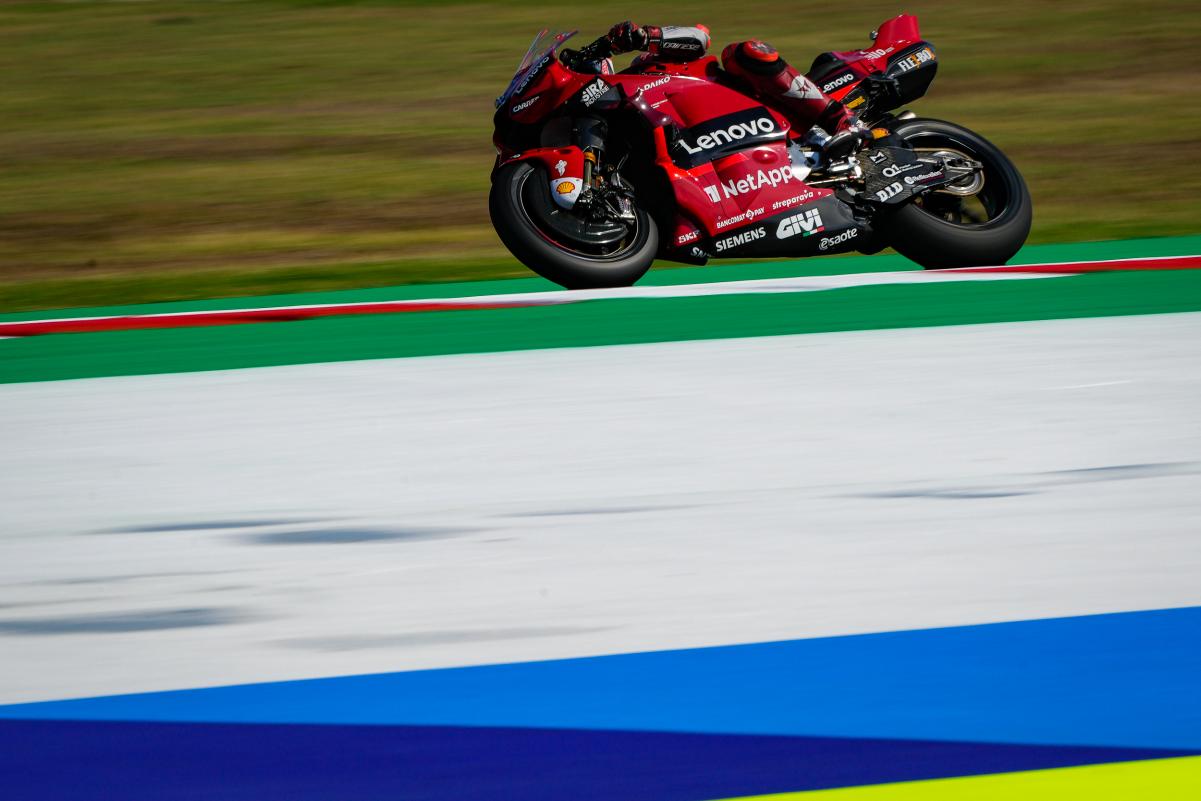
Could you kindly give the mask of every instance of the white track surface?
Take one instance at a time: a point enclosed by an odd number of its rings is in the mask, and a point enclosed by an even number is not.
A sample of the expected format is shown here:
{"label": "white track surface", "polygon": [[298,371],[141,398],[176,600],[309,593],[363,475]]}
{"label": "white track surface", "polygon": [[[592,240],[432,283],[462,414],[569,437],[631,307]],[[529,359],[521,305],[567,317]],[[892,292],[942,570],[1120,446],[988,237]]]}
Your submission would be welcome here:
{"label": "white track surface", "polygon": [[559,657],[1201,604],[1201,313],[408,359],[0,386],[7,458],[0,482],[0,703],[291,678]]}

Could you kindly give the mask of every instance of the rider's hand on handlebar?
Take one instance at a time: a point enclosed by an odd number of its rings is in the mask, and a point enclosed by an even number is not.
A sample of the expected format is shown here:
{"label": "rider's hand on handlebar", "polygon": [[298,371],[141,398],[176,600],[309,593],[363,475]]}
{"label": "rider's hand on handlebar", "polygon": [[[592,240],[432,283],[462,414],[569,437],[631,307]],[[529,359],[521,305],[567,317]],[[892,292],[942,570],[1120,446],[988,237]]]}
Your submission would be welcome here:
{"label": "rider's hand on handlebar", "polygon": [[650,37],[646,30],[631,21],[627,20],[612,27],[607,36],[607,40],[611,45],[614,52],[619,53],[634,51],[644,51],[649,47]]}
{"label": "rider's hand on handlebar", "polygon": [[603,36],[578,50],[565,49],[560,52],[560,61],[571,69],[580,70],[588,63],[607,58],[613,53],[613,48],[607,36]]}

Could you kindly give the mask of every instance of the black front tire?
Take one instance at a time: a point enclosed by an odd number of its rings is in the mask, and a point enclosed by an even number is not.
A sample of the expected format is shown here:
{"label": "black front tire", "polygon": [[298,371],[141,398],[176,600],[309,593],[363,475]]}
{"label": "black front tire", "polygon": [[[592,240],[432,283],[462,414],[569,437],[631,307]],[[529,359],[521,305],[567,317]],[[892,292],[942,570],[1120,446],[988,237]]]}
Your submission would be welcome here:
{"label": "black front tire", "polygon": [[[1032,224],[1032,202],[1026,184],[1017,169],[1001,150],[978,134],[949,122],[921,118],[903,121],[892,131],[915,149],[929,150],[946,149],[957,151],[983,164],[984,180],[979,199],[988,217],[980,223],[946,219],[915,201],[896,210],[883,221],[884,237],[895,250],[927,269],[1003,265],[1025,244]],[[932,207],[939,198],[931,193],[924,202]]]}
{"label": "black front tire", "polygon": [[[648,271],[658,249],[657,227],[651,217],[639,207],[635,209],[636,218],[629,236],[610,252],[587,252],[588,244],[553,240],[553,236],[563,237],[546,226],[540,226],[539,220],[549,206],[548,182],[543,170],[524,161],[502,167],[494,177],[489,199],[490,216],[499,237],[514,256],[534,272],[568,289],[604,288],[630,286]],[[540,202],[531,202],[531,193],[547,192],[547,199],[537,198]]]}

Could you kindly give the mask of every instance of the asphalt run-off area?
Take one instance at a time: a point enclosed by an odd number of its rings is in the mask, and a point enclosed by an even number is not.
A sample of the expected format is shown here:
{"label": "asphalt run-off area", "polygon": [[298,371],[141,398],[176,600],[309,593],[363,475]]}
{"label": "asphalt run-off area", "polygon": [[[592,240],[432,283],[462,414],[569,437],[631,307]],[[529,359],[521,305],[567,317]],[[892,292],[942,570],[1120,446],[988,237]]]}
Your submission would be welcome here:
{"label": "asphalt run-off area", "polygon": [[0,482],[0,767],[7,799],[250,799],[802,799],[1201,798],[1201,237],[1028,247],[1008,267],[923,273],[895,255],[656,271],[633,289],[569,293],[531,279],[0,315],[0,410],[10,462]]}

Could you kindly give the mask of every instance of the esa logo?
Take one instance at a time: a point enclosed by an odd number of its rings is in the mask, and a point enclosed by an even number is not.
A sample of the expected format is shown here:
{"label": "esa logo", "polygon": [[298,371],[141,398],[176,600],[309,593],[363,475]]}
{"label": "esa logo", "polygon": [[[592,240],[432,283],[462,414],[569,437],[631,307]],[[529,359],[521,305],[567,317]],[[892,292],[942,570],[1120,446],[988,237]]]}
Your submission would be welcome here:
{"label": "esa logo", "polygon": [[857,237],[860,229],[852,228],[832,237],[823,237],[820,241],[818,251],[825,251],[831,248],[845,243]]}
{"label": "esa logo", "polygon": [[809,210],[786,218],[779,223],[776,234],[778,239],[784,239],[799,235],[805,237],[824,231],[824,225],[818,208]]}
{"label": "esa logo", "polygon": [[725,238],[716,242],[715,247],[716,252],[720,252],[752,242],[764,237],[766,234],[764,227],[746,231],[742,233]]}
{"label": "esa logo", "polygon": [[603,96],[609,90],[609,85],[602,80],[599,79],[583,89],[581,96],[581,101],[584,105],[589,107]]}
{"label": "esa logo", "polygon": [[877,199],[882,202],[887,201],[901,193],[904,189],[903,185],[899,182],[895,182],[875,193]]}
{"label": "esa logo", "polygon": [[823,85],[821,90],[825,93],[828,93],[852,81],[855,77],[853,73],[847,73]]}

